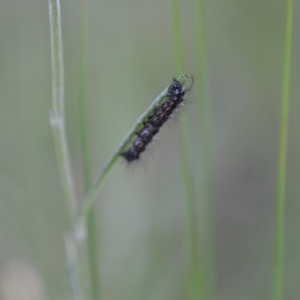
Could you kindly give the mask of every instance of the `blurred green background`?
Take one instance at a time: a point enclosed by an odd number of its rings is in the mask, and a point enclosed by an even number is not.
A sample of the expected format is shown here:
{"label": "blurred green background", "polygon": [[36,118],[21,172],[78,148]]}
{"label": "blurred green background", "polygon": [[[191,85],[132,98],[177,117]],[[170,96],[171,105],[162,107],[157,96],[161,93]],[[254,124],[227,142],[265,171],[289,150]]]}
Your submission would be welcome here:
{"label": "blurred green background", "polygon": [[[206,3],[207,30],[209,45],[213,148],[216,249],[217,299],[269,299],[271,290],[278,141],[285,23],[285,1],[257,0],[252,1],[214,0]],[[0,2],[0,198],[0,293],[3,300],[70,299],[65,260],[63,234],[68,225],[59,182],[52,134],[49,122],[49,111],[51,107],[51,71],[48,6],[47,1],[29,0],[13,0]],[[160,133],[154,148],[141,164],[132,168],[120,161],[103,186],[97,202],[101,277],[101,291],[105,300],[122,299],[185,299],[184,284],[182,200],[178,130],[178,125],[171,122]],[[169,1],[101,1],[89,0],[88,91],[89,139],[95,175],[139,116],[169,83],[175,74]],[[291,87],[290,126],[288,152],[285,261],[285,299],[300,299],[300,238],[299,201],[300,164],[299,111],[300,77],[299,3],[295,2]],[[67,131],[79,200],[83,197],[81,156],[79,136],[78,104],[81,10],[81,1],[64,0],[61,7],[64,45]],[[192,2],[181,1],[182,32],[184,40],[187,75],[195,74],[195,34]],[[196,102],[180,116],[191,120],[191,138],[195,152],[198,132],[196,113],[198,99],[191,93],[188,98]]]}

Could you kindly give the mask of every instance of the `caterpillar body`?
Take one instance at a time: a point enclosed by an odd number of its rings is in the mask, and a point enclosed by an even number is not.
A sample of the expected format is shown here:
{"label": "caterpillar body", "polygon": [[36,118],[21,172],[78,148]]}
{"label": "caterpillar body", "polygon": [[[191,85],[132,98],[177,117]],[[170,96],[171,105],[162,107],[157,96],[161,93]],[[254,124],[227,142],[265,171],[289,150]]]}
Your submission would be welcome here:
{"label": "caterpillar body", "polygon": [[193,76],[192,79],[192,84],[186,91],[183,85],[177,80],[175,78],[169,88],[166,102],[162,104],[159,108],[157,108],[147,121],[145,121],[141,130],[136,133],[137,136],[129,149],[121,154],[128,162],[131,162],[139,159],[141,153],[145,151],[147,145],[151,142],[153,138],[159,131],[159,130],[172,114],[183,102],[185,93],[190,90],[193,84]]}

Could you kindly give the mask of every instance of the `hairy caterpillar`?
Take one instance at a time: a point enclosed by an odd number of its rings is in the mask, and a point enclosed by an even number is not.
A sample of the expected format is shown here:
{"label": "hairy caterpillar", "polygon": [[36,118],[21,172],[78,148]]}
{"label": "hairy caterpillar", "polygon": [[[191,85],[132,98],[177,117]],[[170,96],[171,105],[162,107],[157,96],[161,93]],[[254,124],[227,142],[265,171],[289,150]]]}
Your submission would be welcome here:
{"label": "hairy caterpillar", "polygon": [[175,78],[169,88],[166,102],[156,109],[152,115],[145,121],[141,130],[136,133],[137,136],[129,149],[121,154],[125,159],[129,162],[139,159],[141,153],[145,151],[146,147],[152,140],[153,136],[157,134],[159,130],[163,125],[169,118],[173,113],[183,102],[185,93],[189,91],[192,87],[193,83],[193,77],[191,77],[192,83],[190,87],[186,91],[182,84],[177,80]]}

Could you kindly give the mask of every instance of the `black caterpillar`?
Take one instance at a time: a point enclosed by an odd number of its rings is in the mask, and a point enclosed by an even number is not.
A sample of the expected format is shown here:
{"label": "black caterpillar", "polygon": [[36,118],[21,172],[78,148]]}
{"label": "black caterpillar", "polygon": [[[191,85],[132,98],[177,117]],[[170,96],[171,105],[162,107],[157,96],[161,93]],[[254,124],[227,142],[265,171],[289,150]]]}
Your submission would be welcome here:
{"label": "black caterpillar", "polygon": [[186,90],[178,80],[174,79],[171,85],[170,85],[167,97],[167,101],[153,113],[153,115],[145,122],[143,127],[140,131],[136,133],[137,136],[132,145],[129,149],[121,154],[125,159],[129,162],[139,159],[140,154],[145,151],[146,146],[150,143],[154,135],[157,134],[160,128],[168,119],[171,115],[180,105],[184,100],[184,96],[186,92],[190,90],[193,84],[193,76],[192,79],[192,83],[190,87]]}

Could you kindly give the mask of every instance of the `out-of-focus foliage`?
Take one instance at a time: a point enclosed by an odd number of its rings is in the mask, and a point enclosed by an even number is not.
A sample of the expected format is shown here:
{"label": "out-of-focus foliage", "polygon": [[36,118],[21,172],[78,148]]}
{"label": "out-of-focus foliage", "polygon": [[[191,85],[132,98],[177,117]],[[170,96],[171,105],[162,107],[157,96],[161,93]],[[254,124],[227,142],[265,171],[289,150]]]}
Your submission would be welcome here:
{"label": "out-of-focus foliage", "polygon": [[[269,299],[272,265],[275,193],[276,192],[277,153],[285,20],[285,1],[217,1],[207,1],[206,11],[211,73],[210,94],[212,100],[214,185],[216,222],[217,286],[218,299]],[[48,113],[51,106],[51,79],[49,25],[47,1],[15,0],[0,3],[0,273],[0,291],[4,300],[49,299],[70,299],[64,252],[63,236],[67,223],[57,172],[52,134],[50,129]],[[121,163],[115,168],[103,187],[97,204],[101,263],[101,288],[104,299],[184,299],[183,250],[179,148],[176,124],[171,124],[160,133],[153,151],[137,166],[131,168]],[[90,0],[88,62],[88,89],[89,137],[95,174],[138,117],[170,81],[174,75],[172,39],[168,1],[100,1]],[[291,111],[288,156],[286,227],[285,299],[299,299],[300,254],[299,187],[300,177],[299,100],[300,87],[297,83],[300,74],[299,47],[299,5],[295,11],[291,90]],[[62,15],[65,67],[67,129],[79,198],[82,198],[81,154],[79,148],[78,103],[79,59],[81,14],[80,1],[62,0]],[[182,18],[187,74],[194,74],[195,55],[192,4],[182,0]],[[191,93],[190,98],[196,103],[181,116],[192,120],[191,139],[198,134],[195,111],[200,100]],[[18,288],[22,293],[13,293]]]}

